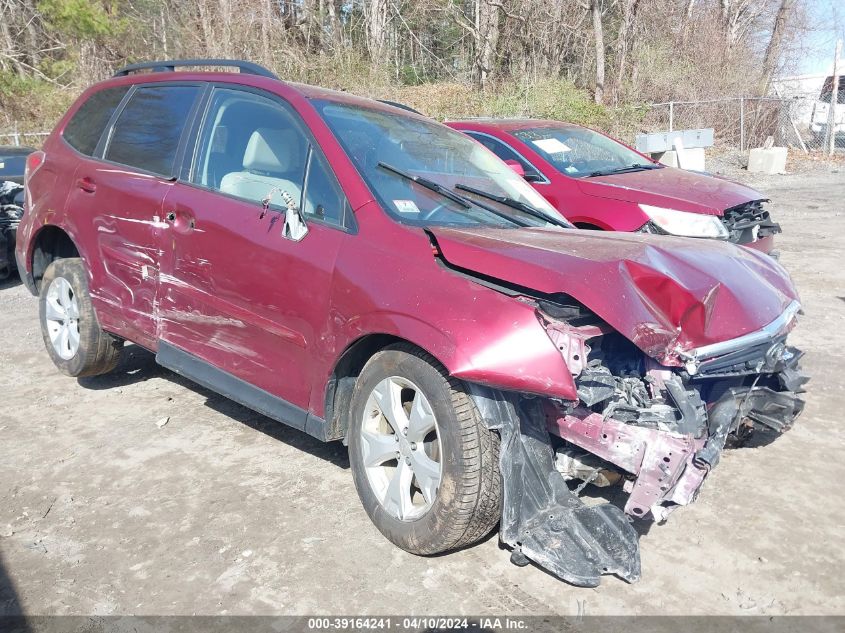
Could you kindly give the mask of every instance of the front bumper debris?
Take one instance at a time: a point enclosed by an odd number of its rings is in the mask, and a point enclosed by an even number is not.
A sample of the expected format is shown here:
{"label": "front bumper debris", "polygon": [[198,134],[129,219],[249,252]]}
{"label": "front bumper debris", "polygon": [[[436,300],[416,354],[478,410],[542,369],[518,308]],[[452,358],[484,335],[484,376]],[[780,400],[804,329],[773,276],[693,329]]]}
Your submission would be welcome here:
{"label": "front bumper debris", "polygon": [[755,200],[726,209],[723,214],[722,221],[729,234],[729,241],[742,245],[750,245],[762,239],[773,236],[782,232],[780,225],[772,220],[770,215],[764,206],[766,200]]}
{"label": "front bumper debris", "polygon": [[544,418],[539,401],[505,397],[484,387],[471,385],[471,394],[487,425],[501,433],[500,464],[503,480],[503,508],[500,529],[501,540],[514,550],[513,561],[528,558],[572,585],[587,587],[599,586],[601,574],[614,574],[629,582],[636,582],[640,577],[640,562],[637,534],[624,514],[614,505],[587,506],[570,491],[563,477],[555,468],[551,439],[543,422]]}

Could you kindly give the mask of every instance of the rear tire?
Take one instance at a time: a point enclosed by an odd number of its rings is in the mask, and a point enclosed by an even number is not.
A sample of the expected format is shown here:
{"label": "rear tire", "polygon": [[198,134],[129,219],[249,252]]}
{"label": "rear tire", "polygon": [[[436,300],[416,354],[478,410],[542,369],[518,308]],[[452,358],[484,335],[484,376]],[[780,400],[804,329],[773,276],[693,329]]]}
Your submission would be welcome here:
{"label": "rear tire", "polygon": [[81,258],[64,258],[53,261],[46,270],[41,281],[39,296],[39,312],[43,339],[48,353],[58,369],[68,376],[78,377],[101,375],[111,371],[118,365],[124,341],[100,329],[90,297],[85,270]]}
{"label": "rear tire", "polygon": [[[500,436],[487,428],[460,381],[450,377],[434,358],[410,345],[398,344],[375,354],[366,364],[357,380],[351,401],[349,431],[350,462],[356,489],[369,517],[386,538],[404,550],[418,555],[430,555],[469,545],[486,536],[498,522],[501,510],[501,479],[498,462]],[[406,416],[400,412],[394,416],[407,422],[408,435],[400,437],[382,410],[382,393],[392,384]],[[395,478],[398,482],[403,460],[413,472],[404,480],[406,492],[410,484],[411,505],[393,502],[390,492],[403,487],[389,488]],[[431,416],[434,432],[428,431],[425,442],[414,442],[414,427],[426,426],[414,420]],[[440,468],[439,486],[432,486],[425,469],[434,463]],[[417,413],[417,405],[427,413]]]}

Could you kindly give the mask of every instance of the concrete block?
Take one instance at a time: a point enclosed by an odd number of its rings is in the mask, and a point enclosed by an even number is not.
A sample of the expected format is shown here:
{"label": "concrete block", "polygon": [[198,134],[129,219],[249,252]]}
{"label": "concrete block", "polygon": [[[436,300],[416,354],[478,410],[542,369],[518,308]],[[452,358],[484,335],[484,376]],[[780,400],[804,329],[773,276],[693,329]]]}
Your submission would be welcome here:
{"label": "concrete block", "polygon": [[770,148],[755,148],[750,150],[749,155],[748,168],[748,172],[770,174],[780,174],[785,173],[786,169],[787,151],[787,147],[772,147]]}
{"label": "concrete block", "polygon": [[705,148],[685,148],[681,150],[671,150],[661,153],[652,155],[652,157],[657,159],[662,164],[672,167],[680,168],[688,170],[701,171],[705,170]]}
{"label": "concrete block", "polygon": [[652,158],[656,159],[662,164],[672,167],[678,167],[677,152],[673,150],[669,150],[669,151],[653,153]]}
{"label": "concrete block", "polygon": [[679,165],[682,169],[696,171],[705,171],[705,148],[685,148],[680,151],[678,158]]}

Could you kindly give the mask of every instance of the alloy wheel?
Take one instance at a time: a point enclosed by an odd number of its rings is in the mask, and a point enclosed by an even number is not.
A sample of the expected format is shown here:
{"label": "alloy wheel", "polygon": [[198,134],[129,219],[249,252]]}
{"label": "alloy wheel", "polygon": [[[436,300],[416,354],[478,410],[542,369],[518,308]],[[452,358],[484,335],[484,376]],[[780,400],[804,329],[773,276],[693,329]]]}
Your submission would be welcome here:
{"label": "alloy wheel", "polygon": [[377,384],[369,395],[363,415],[360,435],[364,467],[369,483],[384,509],[395,518],[404,521],[412,521],[424,515],[434,503],[442,476],[441,449],[436,417],[426,396],[413,382],[401,377],[393,376],[384,379]]}
{"label": "alloy wheel", "polygon": [[64,277],[56,277],[51,283],[46,295],[46,323],[49,337],[55,351],[61,359],[68,360],[74,357],[78,353],[80,339],[79,328],[79,308],[77,298],[70,283]]}

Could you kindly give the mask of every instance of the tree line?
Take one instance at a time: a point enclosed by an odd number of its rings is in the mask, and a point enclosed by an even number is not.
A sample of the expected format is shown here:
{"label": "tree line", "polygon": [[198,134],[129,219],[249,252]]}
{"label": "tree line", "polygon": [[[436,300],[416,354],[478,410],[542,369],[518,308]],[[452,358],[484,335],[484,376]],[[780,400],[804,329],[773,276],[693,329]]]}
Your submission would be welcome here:
{"label": "tree line", "polygon": [[224,57],[252,59],[273,68],[282,77],[370,94],[383,93],[386,87],[408,87],[438,84],[462,84],[483,93],[500,90],[504,84],[530,90],[533,85],[551,80],[572,86],[594,102],[605,106],[675,99],[691,99],[764,93],[773,74],[791,59],[806,27],[806,0],[115,0],[0,0],[0,105],[14,109],[22,91],[66,95],[108,75],[119,65],[147,58]]}

